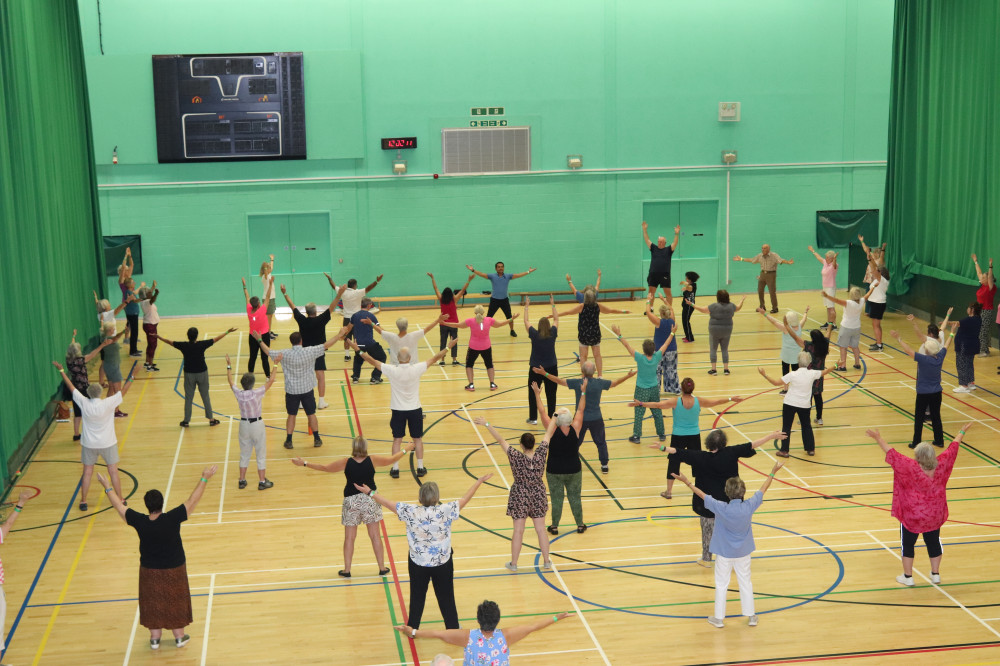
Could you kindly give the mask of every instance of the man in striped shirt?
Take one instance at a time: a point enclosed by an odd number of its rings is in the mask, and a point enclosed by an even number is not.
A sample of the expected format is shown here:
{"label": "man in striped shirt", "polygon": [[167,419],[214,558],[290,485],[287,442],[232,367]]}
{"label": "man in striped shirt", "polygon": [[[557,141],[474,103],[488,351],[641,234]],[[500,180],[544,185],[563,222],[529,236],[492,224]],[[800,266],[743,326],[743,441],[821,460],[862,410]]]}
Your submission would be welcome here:
{"label": "man in striped shirt", "polygon": [[315,413],[316,409],[316,402],[313,389],[316,387],[315,360],[323,355],[337,341],[343,339],[351,329],[350,325],[342,328],[338,333],[323,344],[306,347],[302,347],[302,335],[297,330],[288,337],[293,346],[280,352],[272,350],[262,341],[259,333],[253,333],[254,338],[259,341],[264,354],[274,359],[280,358],[285,380],[285,401],[287,414],[285,448],[292,449],[292,435],[299,407],[305,411],[314,439],[314,447],[323,446]]}
{"label": "man in striped shirt", "polygon": [[[226,354],[228,384],[232,389],[237,400],[241,416],[238,438],[240,447],[239,476],[238,489],[245,489],[247,485],[246,475],[252,451],[255,455],[259,477],[258,490],[264,490],[272,487],[274,483],[266,478],[266,431],[262,418],[262,403],[265,393],[274,383],[277,373],[272,373],[262,388],[254,388],[255,375],[248,372],[243,374],[240,379],[241,389],[234,385],[230,357]],[[282,358],[280,354],[273,359],[279,364]]]}

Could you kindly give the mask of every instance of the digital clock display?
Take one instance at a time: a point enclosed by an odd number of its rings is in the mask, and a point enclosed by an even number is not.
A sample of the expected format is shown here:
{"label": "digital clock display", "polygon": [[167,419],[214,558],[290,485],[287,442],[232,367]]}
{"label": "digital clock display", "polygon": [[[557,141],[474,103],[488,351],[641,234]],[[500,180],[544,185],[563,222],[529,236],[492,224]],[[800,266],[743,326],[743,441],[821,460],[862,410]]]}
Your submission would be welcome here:
{"label": "digital clock display", "polygon": [[396,138],[381,138],[381,146],[383,150],[413,149],[417,147],[417,137],[398,137]]}

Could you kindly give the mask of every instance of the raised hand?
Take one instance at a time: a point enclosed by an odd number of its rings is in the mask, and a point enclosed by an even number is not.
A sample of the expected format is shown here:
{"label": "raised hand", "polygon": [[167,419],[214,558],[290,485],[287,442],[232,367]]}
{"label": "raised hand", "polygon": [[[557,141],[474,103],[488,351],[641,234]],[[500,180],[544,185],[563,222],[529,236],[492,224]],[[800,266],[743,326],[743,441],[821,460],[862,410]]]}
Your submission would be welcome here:
{"label": "raised hand", "polygon": [[488,423],[485,417],[475,417],[472,422],[476,424],[477,425],[484,426]]}
{"label": "raised hand", "polygon": [[52,363],[57,369],[59,371],[63,371],[63,366],[58,362],[53,360]]}
{"label": "raised hand", "polygon": [[217,465],[211,465],[204,468],[201,476],[205,479],[209,479],[216,473],[217,469]]}

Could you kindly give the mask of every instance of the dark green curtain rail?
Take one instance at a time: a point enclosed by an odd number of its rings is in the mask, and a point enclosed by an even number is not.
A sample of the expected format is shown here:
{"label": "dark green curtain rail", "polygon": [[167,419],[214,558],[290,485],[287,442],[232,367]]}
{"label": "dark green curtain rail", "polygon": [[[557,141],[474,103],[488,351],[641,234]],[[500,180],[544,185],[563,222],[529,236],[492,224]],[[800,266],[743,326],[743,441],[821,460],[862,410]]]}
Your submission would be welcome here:
{"label": "dark green curtain rail", "polygon": [[892,275],[890,294],[903,295],[916,275],[966,284],[977,284],[970,253],[1000,258],[1000,133],[997,128],[1000,117],[1000,3],[996,0],[896,0],[895,11],[884,235],[887,244],[887,263]]}
{"label": "dark green curtain rail", "polygon": [[101,260],[98,252],[99,226],[86,79],[78,11],[75,0],[0,0],[0,79],[3,109],[0,119],[0,326],[5,333],[0,388],[0,481],[5,492],[13,474],[48,422],[48,404],[59,382],[50,360],[62,360],[74,328],[79,329],[79,339],[86,340],[96,334],[96,317],[91,290],[103,284]]}

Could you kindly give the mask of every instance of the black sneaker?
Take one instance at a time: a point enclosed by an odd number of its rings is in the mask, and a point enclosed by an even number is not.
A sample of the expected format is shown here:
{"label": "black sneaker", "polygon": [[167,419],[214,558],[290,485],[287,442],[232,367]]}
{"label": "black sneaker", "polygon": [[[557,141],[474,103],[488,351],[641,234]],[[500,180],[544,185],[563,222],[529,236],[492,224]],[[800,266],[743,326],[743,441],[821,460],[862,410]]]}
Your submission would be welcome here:
{"label": "black sneaker", "polygon": [[853,368],[857,370],[859,370],[863,367],[859,364],[855,364],[854,366],[853,364]]}
{"label": "black sneaker", "polygon": [[391,468],[389,472],[390,477],[394,479],[398,479],[400,477],[400,473],[398,469],[392,468]]}
{"label": "black sneaker", "polygon": [[315,436],[314,438],[314,442],[313,446],[319,448],[317,447],[321,447],[323,442],[319,436]]}
{"label": "black sneaker", "polygon": [[289,438],[284,441],[283,447],[287,449],[292,449],[293,447],[291,438]]}
{"label": "black sneaker", "polygon": [[423,467],[418,467],[416,473],[418,477],[423,477],[427,475],[427,469]]}
{"label": "black sneaker", "polygon": [[708,370],[707,374],[712,375],[717,375],[717,371],[715,369],[711,369],[709,370]]}
{"label": "black sneaker", "polygon": [[607,465],[602,465],[601,468],[602,473],[607,474],[609,471],[609,466]]}
{"label": "black sneaker", "polygon": [[274,485],[272,481],[266,479],[258,483],[258,490],[265,490],[270,488]]}
{"label": "black sneaker", "polygon": [[242,490],[246,488],[247,486],[247,482],[245,479],[241,479],[238,483],[238,488]]}
{"label": "black sneaker", "polygon": [[770,313],[775,314],[779,312],[778,308],[774,308],[770,310]]}
{"label": "black sneaker", "polygon": [[876,344],[873,344],[869,346],[869,351],[882,351],[884,346],[880,343]]}
{"label": "black sneaker", "polygon": [[723,370],[724,374],[724,375],[728,376],[731,374],[729,369],[727,368]]}
{"label": "black sneaker", "polygon": [[384,380],[381,378],[373,378],[370,380],[370,384],[375,385],[383,383]]}
{"label": "black sneaker", "polygon": [[132,352],[128,355],[131,357],[142,357],[144,353],[140,350],[136,350],[138,351]]}
{"label": "black sneaker", "polygon": [[641,441],[639,437],[633,435],[628,438],[628,441],[635,444],[639,444],[640,442]]}
{"label": "black sneaker", "polygon": [[912,442],[909,445],[908,443],[908,448],[913,449],[915,449],[918,443]]}
{"label": "black sneaker", "polygon": [[351,378],[351,382],[354,384],[358,383],[360,379],[360,377],[356,377],[352,376]]}
{"label": "black sneaker", "polygon": [[828,322],[825,322],[818,328],[826,330],[830,325],[830,323]]}
{"label": "black sneaker", "polygon": [[161,370],[154,364],[150,364],[147,369],[154,372],[158,372]]}
{"label": "black sneaker", "polygon": [[439,366],[446,366],[445,361],[444,362],[443,360],[438,363]]}
{"label": "black sneaker", "polygon": [[455,366],[459,366],[464,365],[456,358],[452,360],[452,365]]}
{"label": "black sneaker", "polygon": [[510,332],[510,336],[513,337],[517,337],[517,334],[515,330],[511,329]]}

